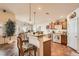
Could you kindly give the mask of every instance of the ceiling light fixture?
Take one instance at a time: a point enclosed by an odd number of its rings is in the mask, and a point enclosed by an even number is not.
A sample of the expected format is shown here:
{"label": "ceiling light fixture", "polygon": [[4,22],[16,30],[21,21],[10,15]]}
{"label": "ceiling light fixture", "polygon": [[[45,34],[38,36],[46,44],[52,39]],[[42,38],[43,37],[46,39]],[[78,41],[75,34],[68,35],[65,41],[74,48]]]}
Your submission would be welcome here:
{"label": "ceiling light fixture", "polygon": [[38,9],[40,10],[42,8],[39,7]]}
{"label": "ceiling light fixture", "polygon": [[3,11],[4,12],[6,12],[5,8]]}
{"label": "ceiling light fixture", "polygon": [[49,15],[49,12],[44,13],[47,15]]}
{"label": "ceiling light fixture", "polygon": [[35,20],[36,12],[34,12],[34,26],[35,24]]}

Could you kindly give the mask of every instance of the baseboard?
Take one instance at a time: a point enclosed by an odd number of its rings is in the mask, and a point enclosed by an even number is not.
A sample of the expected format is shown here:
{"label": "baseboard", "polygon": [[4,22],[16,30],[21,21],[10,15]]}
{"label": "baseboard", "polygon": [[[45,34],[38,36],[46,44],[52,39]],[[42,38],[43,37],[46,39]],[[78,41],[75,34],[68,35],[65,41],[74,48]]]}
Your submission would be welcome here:
{"label": "baseboard", "polygon": [[9,44],[15,41],[13,40],[11,40],[7,43]]}
{"label": "baseboard", "polygon": [[78,51],[73,48],[69,46],[68,47],[70,48],[75,51],[75,52],[79,54],[79,51]]}

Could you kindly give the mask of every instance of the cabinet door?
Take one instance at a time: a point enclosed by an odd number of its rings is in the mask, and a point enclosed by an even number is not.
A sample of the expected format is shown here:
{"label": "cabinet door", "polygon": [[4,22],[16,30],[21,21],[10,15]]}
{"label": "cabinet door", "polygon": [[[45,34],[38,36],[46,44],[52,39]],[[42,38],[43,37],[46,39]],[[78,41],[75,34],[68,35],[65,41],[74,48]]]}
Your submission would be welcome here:
{"label": "cabinet door", "polygon": [[67,35],[61,35],[61,44],[66,45],[67,45]]}
{"label": "cabinet door", "polygon": [[71,18],[69,22],[68,20],[68,46],[69,46],[74,49],[77,50],[77,36],[76,38],[77,34],[77,19],[75,18],[72,19]]}
{"label": "cabinet door", "polygon": [[51,40],[49,40],[43,43],[43,55],[46,56],[51,56]]}

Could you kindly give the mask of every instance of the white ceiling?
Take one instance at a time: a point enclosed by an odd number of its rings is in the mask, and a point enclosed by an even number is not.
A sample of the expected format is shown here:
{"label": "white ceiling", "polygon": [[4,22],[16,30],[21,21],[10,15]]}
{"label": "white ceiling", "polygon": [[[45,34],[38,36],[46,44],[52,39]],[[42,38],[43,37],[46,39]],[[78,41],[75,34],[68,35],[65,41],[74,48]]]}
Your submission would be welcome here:
{"label": "white ceiling", "polygon": [[[33,12],[36,12],[36,16],[35,19],[36,23],[41,24],[47,23],[53,20],[54,20],[59,17],[62,16],[66,17],[67,15],[77,8],[79,8],[79,4],[75,3],[77,4],[66,4],[68,3],[64,4],[66,3],[60,4],[53,3],[49,4],[47,3],[43,4],[45,3],[41,4],[37,3],[38,4],[31,4],[31,8],[32,16],[31,20],[34,21],[34,16]],[[0,4],[0,9],[6,9],[7,10],[15,13],[17,19],[22,21],[26,21],[26,23],[29,19],[29,4],[25,3],[27,4],[19,3],[14,4],[16,3],[13,4],[11,3],[7,4]],[[37,8],[42,8],[40,10]],[[47,13],[49,14],[46,14]]]}

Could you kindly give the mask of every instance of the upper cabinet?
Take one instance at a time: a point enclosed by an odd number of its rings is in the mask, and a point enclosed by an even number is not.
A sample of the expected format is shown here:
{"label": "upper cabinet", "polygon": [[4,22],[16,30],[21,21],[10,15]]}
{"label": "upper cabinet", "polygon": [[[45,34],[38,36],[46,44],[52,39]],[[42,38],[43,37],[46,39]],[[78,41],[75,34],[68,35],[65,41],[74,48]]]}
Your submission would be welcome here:
{"label": "upper cabinet", "polygon": [[67,29],[67,19],[65,19],[62,23],[62,29]]}
{"label": "upper cabinet", "polygon": [[61,19],[59,20],[58,20],[54,22],[52,21],[53,22],[49,23],[48,28],[52,29],[56,29],[57,27],[57,26],[61,25],[59,26],[63,28],[60,29],[67,29],[67,19]]}

